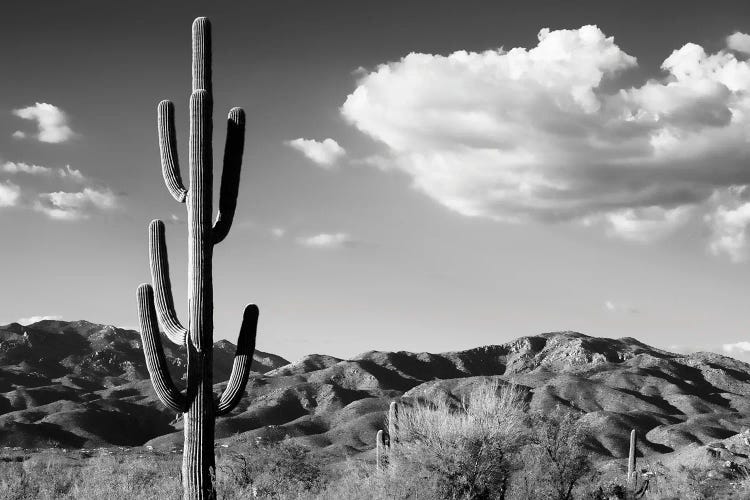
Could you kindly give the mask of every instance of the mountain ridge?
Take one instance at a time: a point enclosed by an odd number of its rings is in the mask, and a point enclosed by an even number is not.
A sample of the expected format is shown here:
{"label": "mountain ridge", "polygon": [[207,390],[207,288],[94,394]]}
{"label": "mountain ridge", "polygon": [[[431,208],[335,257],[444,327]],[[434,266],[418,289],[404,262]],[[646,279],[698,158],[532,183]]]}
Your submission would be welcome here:
{"label": "mountain ridge", "polygon": [[[219,443],[263,437],[275,440],[286,436],[333,458],[372,454],[375,433],[381,428],[389,402],[397,398],[406,404],[443,398],[456,405],[477,384],[489,380],[516,385],[523,391],[532,410],[549,411],[558,405],[580,414],[594,432],[586,445],[601,457],[623,457],[627,452],[629,432],[634,427],[643,435],[641,451],[647,454],[662,454],[731,437],[750,424],[750,365],[729,357],[707,352],[680,354],[652,347],[632,337],[613,339],[593,337],[577,332],[563,331],[520,337],[509,342],[444,353],[368,351],[348,359],[313,353],[291,363],[273,354],[258,352],[244,398],[235,411],[217,420],[216,433]],[[86,322],[47,321],[25,326],[16,324],[0,326],[0,443],[10,446],[49,446],[83,447],[119,445],[179,448],[182,442],[181,419],[160,405],[148,380],[137,332]],[[215,344],[216,392],[225,385],[235,350],[231,342],[221,340]],[[165,351],[178,386],[185,369],[177,348],[165,340]]]}

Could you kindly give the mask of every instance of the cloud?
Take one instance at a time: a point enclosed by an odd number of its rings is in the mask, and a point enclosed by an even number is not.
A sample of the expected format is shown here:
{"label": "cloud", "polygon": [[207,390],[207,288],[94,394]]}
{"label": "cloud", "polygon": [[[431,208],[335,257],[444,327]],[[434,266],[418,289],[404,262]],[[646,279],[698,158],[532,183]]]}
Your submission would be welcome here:
{"label": "cloud", "polygon": [[742,262],[748,258],[748,225],[750,225],[750,189],[746,186],[732,186],[723,191],[717,191],[714,195],[715,208],[713,212],[705,216],[705,219],[711,227],[712,232],[708,250],[714,255],[725,255],[735,262]]}
{"label": "cloud", "polygon": [[604,226],[606,233],[610,236],[637,243],[649,243],[665,237],[686,223],[689,219],[691,212],[691,206],[679,206],[670,210],[655,206],[641,208],[627,208],[607,213],[602,215],[585,218],[582,222],[589,226],[598,224]]}
{"label": "cloud", "polygon": [[[637,242],[654,241],[713,209],[714,192],[750,184],[750,147],[750,62],[740,60],[726,49],[710,55],[699,45],[688,43],[668,56],[662,64],[663,75],[632,87],[621,84],[620,74],[637,66],[637,61],[594,25],[575,30],[540,30],[536,47],[488,50],[483,52],[458,51],[447,55],[412,53],[395,62],[383,64],[361,77],[340,109],[346,121],[385,146],[385,153],[378,156],[378,167],[401,171],[409,177],[414,188],[458,214],[512,222],[579,222],[602,227],[608,234]],[[735,48],[740,38],[731,38]]]}
{"label": "cloud", "polygon": [[330,249],[334,249],[352,245],[354,241],[349,234],[341,232],[337,233],[321,233],[316,235],[298,238],[298,243],[309,248]]}
{"label": "cloud", "polygon": [[276,238],[280,238],[284,237],[286,233],[286,229],[285,229],[281,227],[275,227],[270,229],[271,234]]}
{"label": "cloud", "polygon": [[736,32],[726,38],[726,44],[729,49],[748,54],[750,54],[750,35],[740,32]]}
{"label": "cloud", "polygon": [[21,191],[19,187],[9,181],[4,182],[0,181],[0,207],[9,207],[16,206],[19,202],[21,195]]}
{"label": "cloud", "polygon": [[310,139],[299,138],[285,142],[287,145],[303,153],[305,157],[317,164],[325,168],[332,168],[338,160],[346,155],[346,151],[333,139],[327,138],[321,142]]}
{"label": "cloud", "polygon": [[13,131],[12,137],[15,139],[22,139],[26,138],[26,135],[23,131],[17,130],[14,133]]}
{"label": "cloud", "polygon": [[35,323],[46,320],[62,320],[62,316],[58,315],[50,315],[48,316],[33,316],[25,318],[21,318],[17,320],[17,323],[24,325],[29,325]]}
{"label": "cloud", "polygon": [[73,138],[75,134],[69,126],[67,115],[59,108],[51,104],[37,102],[35,105],[19,109],[13,110],[13,114],[23,119],[36,121],[38,132],[36,137],[40,142],[51,143],[61,143]]}
{"label": "cloud", "polygon": [[732,354],[738,353],[739,354],[746,353],[750,353],[750,342],[746,341],[740,341],[740,342],[724,344],[722,345],[722,349],[725,353]]}
{"label": "cloud", "polygon": [[623,312],[630,314],[636,314],[640,311],[633,307],[626,304],[619,303],[609,300],[605,300],[604,305],[605,309],[610,312],[617,313]]}
{"label": "cloud", "polygon": [[88,218],[94,210],[107,211],[117,207],[117,196],[108,189],[100,189],[87,187],[78,192],[57,192],[40,194],[34,208],[51,218],[61,220],[78,220]]}
{"label": "cloud", "polygon": [[87,180],[80,170],[74,169],[68,165],[64,168],[55,168],[17,162],[4,162],[0,167],[0,171],[11,174],[23,173],[34,176],[55,176],[64,179],[70,179],[82,183]]}

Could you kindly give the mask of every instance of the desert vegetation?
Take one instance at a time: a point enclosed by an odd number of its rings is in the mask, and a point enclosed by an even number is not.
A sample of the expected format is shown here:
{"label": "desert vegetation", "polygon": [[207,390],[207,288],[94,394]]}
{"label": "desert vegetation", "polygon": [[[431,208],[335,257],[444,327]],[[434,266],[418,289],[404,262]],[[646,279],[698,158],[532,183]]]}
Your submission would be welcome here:
{"label": "desert vegetation", "polygon": [[[561,407],[546,413],[529,410],[524,393],[512,385],[490,381],[476,386],[458,402],[448,397],[398,404],[397,424],[384,415],[384,425],[399,436],[391,436],[380,467],[376,466],[373,456],[341,462],[328,460],[291,438],[269,439],[248,439],[242,436],[217,452],[216,495],[222,499],[258,498],[263,499],[538,499],[561,500],[588,499],[738,499],[750,496],[750,473],[743,467],[717,472],[707,460],[673,465],[641,459],[638,473],[649,480],[649,488],[637,494],[628,480],[627,459],[595,461],[586,444],[589,429],[574,411]],[[53,449],[14,460],[12,450],[6,450],[0,466],[0,499],[97,499],[101,498],[166,499],[181,497],[180,462],[178,454],[126,448],[99,450],[87,453]]]}

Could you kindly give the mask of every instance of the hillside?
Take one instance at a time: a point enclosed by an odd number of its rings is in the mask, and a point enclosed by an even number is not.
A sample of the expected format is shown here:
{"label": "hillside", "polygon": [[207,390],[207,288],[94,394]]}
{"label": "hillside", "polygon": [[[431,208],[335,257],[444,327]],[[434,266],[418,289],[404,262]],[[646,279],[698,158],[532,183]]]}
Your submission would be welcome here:
{"label": "hillside", "polygon": [[[400,397],[404,402],[445,398],[458,403],[476,382],[489,377],[522,386],[532,409],[549,410],[559,404],[581,413],[595,431],[588,446],[602,457],[625,457],[629,430],[637,427],[645,437],[641,449],[647,453],[668,453],[693,443],[706,444],[732,436],[750,423],[750,364],[712,353],[676,354],[657,349],[631,338],[613,339],[596,338],[573,332],[556,332],[521,338],[508,343],[440,354],[370,351],[348,360],[314,354],[292,363],[271,354],[257,352],[245,399],[233,413],[216,421],[217,439],[230,442],[238,436],[279,438],[288,435],[326,455],[340,457],[371,452],[376,431],[382,427],[384,413],[390,401]],[[15,323],[0,328],[0,445],[36,447],[52,446],[81,447],[116,445],[149,445],[159,448],[180,448],[182,441],[181,422],[156,399],[147,376],[137,332],[83,322],[45,321],[24,327]],[[227,379],[235,346],[223,340],[215,348],[217,381]],[[168,359],[178,380],[184,370],[178,350],[166,342]]]}

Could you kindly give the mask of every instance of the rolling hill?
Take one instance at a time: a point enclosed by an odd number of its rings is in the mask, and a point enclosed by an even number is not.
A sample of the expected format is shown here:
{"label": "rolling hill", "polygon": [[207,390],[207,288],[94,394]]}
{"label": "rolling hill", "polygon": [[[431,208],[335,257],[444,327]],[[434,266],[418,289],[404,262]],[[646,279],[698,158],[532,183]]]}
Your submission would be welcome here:
{"label": "rolling hill", "polygon": [[[707,444],[733,436],[750,424],[750,364],[713,353],[674,354],[646,345],[633,338],[610,339],[590,337],[577,332],[556,332],[520,338],[508,343],[440,354],[371,351],[347,360],[314,353],[292,363],[269,353],[256,352],[246,396],[234,412],[216,421],[217,440],[230,443],[236,436],[278,438],[288,436],[332,458],[371,453],[375,434],[383,425],[384,413],[393,398],[408,402],[445,398],[456,403],[477,383],[491,378],[521,386],[532,410],[548,411],[559,405],[580,413],[594,431],[588,446],[602,457],[625,457],[630,429],[637,428],[643,437],[640,450],[648,454],[668,453],[693,444]],[[0,327],[0,446],[37,447],[149,446],[170,449],[182,446],[181,417],[166,410],[156,398],[148,378],[137,332],[84,322],[44,321],[26,326],[12,324]],[[221,389],[230,371],[234,347],[229,341],[215,343],[216,393]],[[165,341],[166,352],[175,380],[182,380],[184,367],[179,350]]]}

